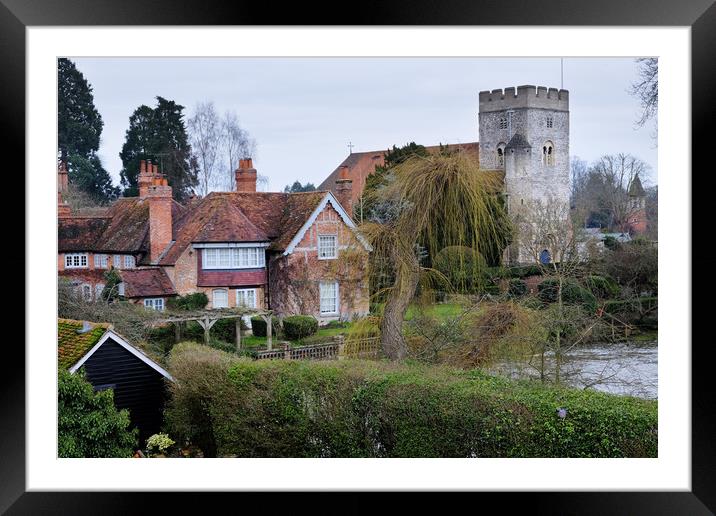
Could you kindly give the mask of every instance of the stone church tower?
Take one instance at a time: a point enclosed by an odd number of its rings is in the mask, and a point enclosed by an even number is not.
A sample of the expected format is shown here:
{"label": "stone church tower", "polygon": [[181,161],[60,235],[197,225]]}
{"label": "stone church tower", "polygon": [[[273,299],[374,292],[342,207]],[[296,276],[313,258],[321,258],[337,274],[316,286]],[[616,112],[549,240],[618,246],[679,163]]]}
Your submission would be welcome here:
{"label": "stone church tower", "polygon": [[[538,204],[549,207],[550,212],[564,218],[565,225],[569,225],[570,189],[569,137],[569,94],[567,90],[525,85],[489,91],[479,92],[479,159],[481,169],[504,170],[504,186],[507,199],[508,212],[515,221],[528,210]],[[506,252],[505,261],[509,263],[534,263],[535,255],[529,252],[542,244],[528,240],[540,231],[523,231],[516,235],[518,240]],[[545,242],[544,249],[538,252],[541,261],[559,260]]]}

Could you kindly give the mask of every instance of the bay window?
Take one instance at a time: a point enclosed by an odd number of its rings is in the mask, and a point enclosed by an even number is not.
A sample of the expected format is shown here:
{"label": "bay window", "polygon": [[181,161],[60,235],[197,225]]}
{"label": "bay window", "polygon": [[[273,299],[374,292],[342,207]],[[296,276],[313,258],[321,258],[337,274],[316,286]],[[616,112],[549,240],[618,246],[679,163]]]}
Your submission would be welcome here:
{"label": "bay window", "polygon": [[228,269],[257,268],[265,266],[265,255],[263,247],[235,247],[231,248],[206,248],[202,249],[202,269]]}

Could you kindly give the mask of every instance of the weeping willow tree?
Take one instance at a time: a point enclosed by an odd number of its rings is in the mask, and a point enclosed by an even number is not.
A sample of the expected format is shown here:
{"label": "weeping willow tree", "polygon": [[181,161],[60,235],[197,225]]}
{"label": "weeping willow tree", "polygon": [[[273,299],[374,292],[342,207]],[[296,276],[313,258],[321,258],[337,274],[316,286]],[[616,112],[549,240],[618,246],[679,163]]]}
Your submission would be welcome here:
{"label": "weeping willow tree", "polygon": [[[499,174],[480,170],[474,159],[460,152],[412,157],[395,166],[391,171],[390,178],[383,187],[371,193],[376,204],[384,203],[392,206],[392,216],[379,222],[367,222],[360,227],[373,247],[372,257],[373,273],[385,276],[388,269],[390,281],[378,293],[385,301],[380,324],[382,348],[387,357],[397,361],[405,357],[407,348],[402,331],[404,316],[420,285],[423,292],[440,285],[443,289],[450,288],[449,276],[421,263],[420,251],[423,250],[428,262],[446,247],[455,246],[465,247],[483,255],[495,254],[507,245],[511,232],[511,228],[500,198],[502,179]],[[451,268],[464,269],[477,266],[478,260],[459,260],[451,262]]]}

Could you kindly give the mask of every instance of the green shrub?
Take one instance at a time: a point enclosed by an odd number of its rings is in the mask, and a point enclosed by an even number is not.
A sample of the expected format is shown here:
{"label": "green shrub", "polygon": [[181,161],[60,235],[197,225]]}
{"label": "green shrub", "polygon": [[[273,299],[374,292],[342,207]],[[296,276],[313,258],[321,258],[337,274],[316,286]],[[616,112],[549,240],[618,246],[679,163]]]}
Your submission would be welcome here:
{"label": "green shrub", "polygon": [[236,353],[236,344],[228,342],[224,340],[220,340],[212,337],[210,339],[209,346],[216,349],[229,353]]}
{"label": "green shrub", "polygon": [[528,289],[526,282],[524,280],[517,278],[513,278],[509,280],[508,289],[508,294],[512,297],[520,297],[526,294]]}
{"label": "green shrub", "polygon": [[[254,336],[261,337],[267,337],[267,325],[265,321],[262,317],[257,316],[251,318],[251,322],[252,332]],[[281,326],[278,318],[274,316],[271,317],[272,325],[272,336],[275,337],[280,335]]]}
{"label": "green shrub", "polygon": [[[572,279],[566,279],[562,285],[562,301],[566,304],[581,305],[590,311],[596,310],[597,302],[595,296],[576,281]],[[549,278],[539,283],[537,297],[544,303],[552,303],[557,302],[559,290],[559,281],[553,278]]]}
{"label": "green shrub", "polygon": [[589,275],[585,281],[585,285],[598,299],[610,299],[618,296],[620,292],[620,289],[618,285],[612,278],[595,275]]}
{"label": "green shrub", "polygon": [[58,457],[131,457],[137,442],[138,431],[130,428],[129,412],[125,409],[118,412],[114,404],[113,389],[108,389],[95,393],[91,384],[87,381],[83,369],[73,374],[63,369],[59,371],[58,386]]}
{"label": "green shrub", "polygon": [[204,309],[208,303],[208,298],[204,292],[198,292],[173,298],[169,298],[167,302],[167,307],[174,310],[185,310],[187,311]]}
{"label": "green shrub", "polygon": [[[167,410],[168,429],[175,438],[203,439],[218,456],[234,455],[242,457],[657,457],[657,402],[606,394],[594,391],[550,387],[534,382],[515,382],[476,370],[462,371],[439,366],[354,360],[318,361],[249,360],[216,353],[212,358],[207,351],[182,348],[174,351],[169,370],[177,380],[171,386],[173,395]],[[556,411],[566,407],[566,417],[561,419]]]}
{"label": "green shrub", "polygon": [[289,340],[299,340],[314,334],[318,331],[318,322],[313,316],[297,315],[284,318],[283,323],[283,329],[285,338]]}
{"label": "green shrub", "polygon": [[323,328],[330,329],[337,329],[335,328],[341,329],[350,327],[351,323],[347,321],[334,320],[329,322],[325,325],[324,324]]}

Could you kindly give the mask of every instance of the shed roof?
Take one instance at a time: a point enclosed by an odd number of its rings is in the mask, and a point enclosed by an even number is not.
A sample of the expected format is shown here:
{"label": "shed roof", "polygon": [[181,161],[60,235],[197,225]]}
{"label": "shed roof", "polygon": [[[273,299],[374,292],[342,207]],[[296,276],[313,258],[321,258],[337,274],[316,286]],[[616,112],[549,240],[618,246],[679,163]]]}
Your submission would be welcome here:
{"label": "shed roof", "polygon": [[[112,326],[108,323],[86,323],[85,321],[81,321],[66,319],[58,319],[58,366],[64,369],[68,369],[75,364],[100,341],[102,337]],[[87,324],[90,330],[85,332],[81,332],[85,323]]]}

